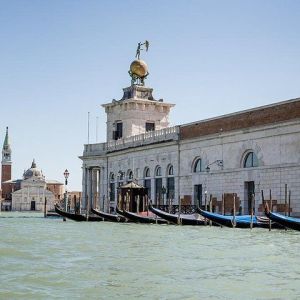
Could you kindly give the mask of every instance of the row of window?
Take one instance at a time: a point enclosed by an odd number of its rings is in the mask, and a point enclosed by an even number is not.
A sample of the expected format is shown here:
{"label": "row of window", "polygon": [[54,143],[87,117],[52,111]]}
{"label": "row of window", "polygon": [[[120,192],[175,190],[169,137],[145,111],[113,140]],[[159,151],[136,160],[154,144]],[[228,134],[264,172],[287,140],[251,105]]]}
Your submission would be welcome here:
{"label": "row of window", "polygon": [[[248,152],[245,157],[243,163],[243,167],[245,168],[258,167],[258,159],[255,153],[253,152]],[[203,159],[199,158],[194,162],[193,172],[196,173],[205,171],[205,168],[204,170],[202,164],[202,160]]]}
{"label": "row of window", "polygon": [[[116,140],[123,138],[123,123],[121,122],[117,122],[114,124],[115,130],[113,130],[113,139]],[[146,122],[145,125],[145,131],[147,132],[156,130],[155,129],[155,123],[153,122]]]}
{"label": "row of window", "polygon": [[[117,181],[124,181],[125,179],[125,172],[121,171],[119,171],[117,175]],[[173,165],[169,165],[167,168],[167,173],[166,173],[168,177],[174,175],[174,170]],[[155,177],[161,177],[162,175],[162,170],[161,166],[157,166],[155,169]],[[133,176],[133,171],[129,169],[127,172],[127,176],[126,177],[128,181],[132,181],[134,179]],[[149,167],[145,167],[144,172],[144,178],[148,178],[151,176],[150,173],[150,169]],[[116,178],[114,173],[111,173],[110,176],[110,182],[114,182]]]}
{"label": "row of window", "polygon": [[[258,167],[258,160],[256,155],[254,152],[250,152],[246,154],[246,155],[243,162],[243,167],[246,168],[254,167]],[[202,163],[202,159],[199,158],[194,162],[193,171],[195,173],[206,171],[203,168]],[[169,165],[167,168],[167,173],[166,171],[167,176],[173,176],[174,174],[174,170],[173,165]],[[154,173],[156,178],[157,177],[161,177],[162,175],[162,170],[161,166],[157,166]],[[121,171],[119,171],[117,176],[117,180],[120,181],[124,181],[125,177],[125,172]],[[144,178],[148,178],[151,177],[150,169],[149,167],[145,167],[144,172]],[[127,180],[132,182],[133,178],[133,171],[128,169],[127,174]],[[114,173],[110,173],[110,182],[115,181],[115,177]]]}

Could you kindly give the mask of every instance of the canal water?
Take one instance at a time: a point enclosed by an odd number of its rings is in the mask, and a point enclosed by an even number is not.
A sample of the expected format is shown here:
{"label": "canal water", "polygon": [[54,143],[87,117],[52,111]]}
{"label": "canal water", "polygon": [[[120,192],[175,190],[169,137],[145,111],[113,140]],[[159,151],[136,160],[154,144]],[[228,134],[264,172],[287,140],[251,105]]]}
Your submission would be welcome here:
{"label": "canal water", "polygon": [[39,214],[2,213],[0,219],[0,299],[244,299],[300,299],[300,232],[256,229],[251,230],[222,228],[161,225],[119,224],[102,222],[96,223],[78,223],[71,221],[64,222],[60,219],[45,219]]}

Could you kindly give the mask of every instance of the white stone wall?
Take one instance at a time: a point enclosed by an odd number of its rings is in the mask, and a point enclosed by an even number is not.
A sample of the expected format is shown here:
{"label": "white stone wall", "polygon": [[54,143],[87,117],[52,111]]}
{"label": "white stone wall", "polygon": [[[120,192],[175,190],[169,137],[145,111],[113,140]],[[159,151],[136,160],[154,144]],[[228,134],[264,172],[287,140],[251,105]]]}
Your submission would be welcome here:
{"label": "white stone wall", "polygon": [[[175,180],[175,198],[174,204],[178,203],[179,195],[182,199],[186,195],[194,199],[194,185],[202,184],[203,190],[221,200],[222,193],[236,193],[240,198],[243,210],[247,213],[247,196],[244,182],[254,181],[255,185],[256,211],[261,201],[261,190],[265,191],[265,200],[269,199],[269,190],[272,190],[272,199],[284,204],[285,188],[286,183],[291,193],[291,205],[294,215],[300,215],[300,121],[296,120],[278,124],[200,137],[192,140],[181,140],[178,146],[178,141],[174,141],[125,149],[100,156],[87,155],[82,157],[83,161],[83,174],[87,168],[100,168],[102,174],[100,178],[100,189],[99,206],[107,210],[109,206],[115,206],[116,202],[108,202],[109,183],[107,179],[110,173],[114,173],[117,188],[117,174],[121,171],[127,173],[130,168],[138,182],[143,185],[144,167],[149,167],[151,175],[151,198],[155,199],[154,178],[155,166],[160,165],[162,169],[163,184],[166,188],[166,171],[169,164],[173,164]],[[257,155],[259,166],[251,168],[243,168],[244,156],[251,150]],[[197,158],[202,158],[202,173],[193,173],[193,164]],[[223,168],[214,163],[217,159],[223,161]],[[211,163],[209,175],[204,169]],[[85,192],[85,176],[83,182],[83,196]],[[106,200],[104,207],[102,202],[104,196]],[[125,178],[124,182],[129,179]]]}
{"label": "white stone wall", "polygon": [[[287,190],[291,190],[291,206],[295,214],[300,214],[300,121],[294,121],[280,124],[236,132],[226,133],[213,136],[206,136],[196,139],[183,141],[180,148],[181,152],[181,195],[192,193],[193,199],[193,185],[202,183],[203,191],[207,190],[208,194],[214,194],[220,201],[223,193],[237,193],[242,202],[242,207],[247,211],[247,197],[245,189],[245,182],[254,180],[255,184],[256,210],[261,201],[261,190],[264,190],[265,199],[269,199],[269,191],[271,188],[272,194],[272,199],[276,199],[280,203],[284,203],[285,199],[285,184],[289,185]],[[246,154],[248,150],[253,150],[257,155],[259,162],[259,166],[252,168],[243,168],[243,162]],[[201,157],[203,164],[203,172],[199,173],[192,173],[193,160],[197,157]],[[223,160],[223,169],[216,164],[210,166],[211,170],[209,174],[205,173],[205,166],[217,160]]]}
{"label": "white stone wall", "polygon": [[174,105],[166,103],[157,101],[139,100],[127,100],[113,103],[106,107],[107,119],[107,141],[112,140],[114,125],[117,121],[123,122],[123,139],[131,136],[140,134],[145,133],[145,122],[155,122],[155,129],[158,130],[169,127],[169,116],[170,108]]}

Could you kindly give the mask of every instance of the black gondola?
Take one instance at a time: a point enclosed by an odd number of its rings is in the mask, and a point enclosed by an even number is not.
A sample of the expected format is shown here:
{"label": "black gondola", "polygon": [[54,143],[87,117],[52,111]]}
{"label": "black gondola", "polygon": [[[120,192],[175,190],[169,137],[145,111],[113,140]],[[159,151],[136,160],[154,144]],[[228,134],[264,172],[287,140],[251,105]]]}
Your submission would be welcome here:
{"label": "black gondola", "polygon": [[125,217],[131,221],[136,223],[153,224],[165,224],[169,223],[164,219],[156,217],[158,216],[153,217],[149,216],[141,216],[135,213],[129,212],[125,210],[120,210],[117,206],[116,209],[117,213]]}
{"label": "black gondola", "polygon": [[69,219],[80,222],[80,221],[84,221],[95,222],[103,221],[103,219],[97,216],[88,216],[88,217],[84,215],[80,214],[76,214],[67,212],[63,210],[57,205],[55,205],[55,211],[60,215]]}
{"label": "black gondola", "polygon": [[[252,227],[267,228],[269,228],[269,222],[268,218],[264,217],[261,217],[254,215],[251,218],[251,215],[239,215],[235,216],[231,215],[223,215],[211,212],[206,211],[199,208],[197,208],[197,210],[203,217],[208,219],[222,226],[229,227],[234,228],[232,227],[239,228],[250,228],[252,222]],[[282,228],[282,226],[276,223],[272,223],[272,227],[275,228]]]}
{"label": "black gondola", "polygon": [[[284,227],[299,231],[300,231],[300,218],[297,218],[285,216],[278,213],[276,213],[269,211],[269,209],[266,205],[265,213],[268,218],[272,221],[278,223]],[[273,225],[272,226],[273,228]]]}
{"label": "black gondola", "polygon": [[121,215],[106,213],[102,211],[97,210],[92,208],[91,211],[96,215],[102,218],[106,221],[113,222],[125,222],[127,221],[125,217]]}
{"label": "black gondola", "polygon": [[200,215],[196,213],[197,214],[180,214],[180,217],[176,214],[171,214],[163,211],[159,209],[153,207],[150,202],[149,206],[149,210],[158,216],[174,224],[178,224],[179,223],[183,225],[205,225],[205,221],[203,217]]}

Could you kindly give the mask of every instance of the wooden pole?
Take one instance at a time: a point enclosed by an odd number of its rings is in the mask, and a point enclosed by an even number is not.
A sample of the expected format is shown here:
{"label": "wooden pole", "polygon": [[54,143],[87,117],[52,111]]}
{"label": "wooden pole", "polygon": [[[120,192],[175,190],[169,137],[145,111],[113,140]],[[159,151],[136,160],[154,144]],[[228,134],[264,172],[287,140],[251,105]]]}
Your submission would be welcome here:
{"label": "wooden pole", "polygon": [[291,211],[290,207],[291,201],[291,190],[289,190],[288,206],[288,216],[290,216],[290,211]]}
{"label": "wooden pole", "polygon": [[45,196],[44,205],[44,216],[46,219],[47,215],[47,199]]}
{"label": "wooden pole", "polygon": [[223,192],[222,197],[222,214],[225,215],[225,202],[223,201],[225,201],[224,197],[225,199],[224,194]]}
{"label": "wooden pole", "polygon": [[179,195],[179,200],[178,213],[178,217],[177,224],[180,225],[181,223],[180,217],[181,209],[181,199]]}
{"label": "wooden pole", "polygon": [[[207,208],[207,194],[205,191],[205,209],[204,209],[206,212]],[[205,217],[204,222],[205,227],[207,224],[207,220]]]}
{"label": "wooden pole", "polygon": [[251,216],[250,229],[254,228],[253,227],[253,208],[254,198],[254,194],[251,194]]}
{"label": "wooden pole", "polygon": [[285,216],[287,216],[287,184],[285,184]]}
{"label": "wooden pole", "polygon": [[[209,208],[209,211],[212,212],[212,195],[210,194]],[[212,226],[212,222],[210,219],[209,224],[211,226]]]}
{"label": "wooden pole", "polygon": [[235,212],[236,208],[235,201],[236,197],[235,199],[235,193],[233,196],[233,220],[232,218],[233,222],[232,223],[233,227],[236,227],[235,213],[237,212]]}
{"label": "wooden pole", "polygon": [[[272,205],[273,207],[272,202],[272,197],[271,188],[270,190],[270,212],[272,212]],[[271,231],[272,223],[271,224],[271,219],[269,219],[269,231]]]}

